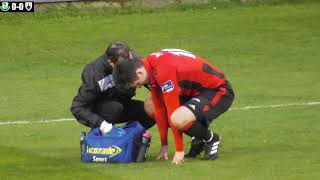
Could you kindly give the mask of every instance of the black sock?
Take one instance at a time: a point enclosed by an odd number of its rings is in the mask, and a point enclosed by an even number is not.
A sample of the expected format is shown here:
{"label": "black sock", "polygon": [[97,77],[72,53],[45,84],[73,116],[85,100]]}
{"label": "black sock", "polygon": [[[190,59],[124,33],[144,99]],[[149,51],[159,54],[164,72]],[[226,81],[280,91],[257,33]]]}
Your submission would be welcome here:
{"label": "black sock", "polygon": [[213,140],[213,142],[219,141],[220,138],[219,135],[211,131],[210,132],[210,136],[205,139],[205,142],[208,142]]}
{"label": "black sock", "polygon": [[200,140],[208,140],[212,137],[211,132],[208,128],[197,122],[196,122],[190,127],[192,128],[190,128],[184,132],[186,134],[191,137],[194,137]]}

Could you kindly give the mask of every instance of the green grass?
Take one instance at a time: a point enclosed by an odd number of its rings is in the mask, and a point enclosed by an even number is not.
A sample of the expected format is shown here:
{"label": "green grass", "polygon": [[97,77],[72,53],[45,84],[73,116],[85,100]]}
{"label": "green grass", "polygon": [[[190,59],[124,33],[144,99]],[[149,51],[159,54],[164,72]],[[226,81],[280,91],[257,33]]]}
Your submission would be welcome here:
{"label": "green grass", "polygon": [[[106,11],[92,12],[85,11],[15,15],[0,15],[0,122],[23,120],[30,121],[72,117],[69,111],[69,107],[80,83],[80,76],[83,66],[101,54],[110,41],[119,39],[124,40],[134,49],[143,56],[162,48],[181,48],[194,52],[207,59],[226,72],[236,92],[236,99],[233,107],[241,107],[252,105],[282,104],[296,102],[320,101],[319,89],[320,45],[320,2],[305,3],[272,5],[219,7],[215,10],[208,8],[158,11],[151,13],[114,14]],[[320,131],[319,115],[320,105],[314,106],[294,106],[271,109],[259,109],[230,111],[217,120],[211,128],[222,134],[225,140],[220,159],[216,161],[191,160],[187,159],[183,166],[174,166],[167,162],[153,160],[159,149],[159,139],[156,128],[152,128],[153,140],[148,161],[141,164],[128,164],[118,165],[81,163],[79,159],[79,133],[87,129],[74,121],[56,123],[16,125],[0,125],[0,179],[96,179],[100,178],[117,179],[263,179],[317,179],[320,175],[320,146],[318,138]],[[143,99],[148,95],[146,90],[139,89],[136,99]],[[185,140],[187,149],[189,140],[186,136]]]}

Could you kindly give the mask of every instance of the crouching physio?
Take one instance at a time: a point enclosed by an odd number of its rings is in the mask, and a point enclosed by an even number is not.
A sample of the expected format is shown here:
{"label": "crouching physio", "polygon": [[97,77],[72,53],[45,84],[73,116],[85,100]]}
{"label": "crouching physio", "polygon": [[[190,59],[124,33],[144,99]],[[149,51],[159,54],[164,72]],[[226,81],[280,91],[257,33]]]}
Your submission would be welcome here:
{"label": "crouching physio", "polygon": [[[132,156],[122,156],[126,153],[135,153],[136,148],[131,147],[134,140],[141,137],[143,130],[148,129],[154,125],[153,114],[153,107],[151,99],[147,98],[146,102],[132,99],[135,94],[135,88],[131,88],[124,92],[115,88],[112,73],[113,67],[120,61],[124,59],[129,59],[133,61],[139,61],[138,55],[133,52],[124,42],[117,41],[109,44],[105,52],[98,58],[84,67],[82,74],[82,82],[77,94],[73,99],[71,107],[71,112],[79,123],[92,129],[88,135],[84,137],[84,142],[86,149],[84,152],[88,153],[84,161],[105,162],[130,162]],[[121,133],[121,128],[117,128],[114,124],[120,124],[123,123],[130,123],[125,128],[127,134]],[[125,150],[121,149],[123,141],[131,146]],[[137,120],[140,124],[131,124]],[[98,143],[93,139],[101,139]],[[102,146],[95,146],[96,143]],[[105,158],[113,156],[109,159]],[[111,155],[109,156],[102,156],[104,155]],[[128,147],[124,145],[122,147]]]}
{"label": "crouching physio", "polygon": [[[209,130],[209,126],[213,120],[229,109],[232,104],[234,97],[234,93],[230,84],[222,71],[216,67],[210,64],[202,58],[187,51],[178,49],[164,49],[160,51],[149,55],[145,58],[139,61],[124,60],[114,68],[113,75],[116,86],[121,89],[126,90],[148,84],[154,105],[154,117],[157,124],[162,145],[157,159],[168,159],[168,147],[167,138],[168,128],[170,127],[174,136],[175,148],[175,154],[172,161],[173,164],[183,164],[185,156],[193,158],[198,156],[204,150],[204,159],[209,160],[217,159],[219,150],[221,138],[216,132]],[[191,147],[188,154],[185,155],[183,142],[182,133],[192,137]]]}
{"label": "crouching physio", "polygon": [[133,61],[139,61],[139,56],[132,51],[126,43],[120,41],[116,41],[109,44],[105,52],[98,58],[84,67],[82,74],[82,83],[77,94],[73,99],[71,107],[71,111],[78,122],[88,127],[93,128],[99,127],[102,134],[105,134],[109,132],[114,124],[118,124],[133,121],[138,121],[147,130],[155,124],[153,118],[153,108],[151,99],[147,98],[146,102],[132,99],[135,94],[135,88],[131,88],[126,91],[120,91],[115,88],[112,72],[114,66],[123,59],[129,59]]}

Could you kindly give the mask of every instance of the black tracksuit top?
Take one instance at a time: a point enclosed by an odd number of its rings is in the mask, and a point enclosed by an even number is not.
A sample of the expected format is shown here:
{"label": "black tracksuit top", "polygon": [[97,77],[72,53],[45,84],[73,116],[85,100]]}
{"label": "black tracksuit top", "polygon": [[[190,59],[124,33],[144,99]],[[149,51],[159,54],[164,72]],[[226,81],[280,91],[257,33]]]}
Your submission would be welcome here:
{"label": "black tracksuit top", "polygon": [[[80,123],[84,125],[92,128],[99,127],[104,119],[98,113],[94,112],[95,104],[99,101],[119,101],[121,102],[130,100],[135,94],[135,89],[131,89],[126,92],[122,92],[116,89],[113,80],[112,72],[113,68],[107,62],[108,57],[104,54],[98,58],[94,61],[86,65],[83,70],[82,75],[82,83],[79,89],[77,95],[73,99],[71,107],[71,111],[74,116]],[[141,59],[137,54],[133,53],[133,59],[136,60]]]}

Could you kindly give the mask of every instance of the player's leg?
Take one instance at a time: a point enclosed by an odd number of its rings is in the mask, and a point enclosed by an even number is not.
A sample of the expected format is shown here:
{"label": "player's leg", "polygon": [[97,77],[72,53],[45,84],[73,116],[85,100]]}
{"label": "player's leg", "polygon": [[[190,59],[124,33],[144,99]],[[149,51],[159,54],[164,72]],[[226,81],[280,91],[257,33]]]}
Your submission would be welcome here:
{"label": "player's leg", "polygon": [[139,121],[139,123],[147,129],[151,128],[155,123],[155,121],[153,118],[153,104],[150,98],[148,98],[145,102],[137,100],[130,100],[123,103],[124,108],[124,112],[123,119],[127,120],[128,121]]}
{"label": "player's leg", "polygon": [[[215,119],[227,110],[231,106],[233,99],[233,92],[231,91],[226,93],[225,89],[217,91],[210,91],[203,93],[199,96],[195,98],[193,98],[175,111],[172,115],[171,120],[174,125],[181,130],[186,134],[193,138],[191,145],[190,152],[185,156],[190,157],[195,157],[199,154],[205,149],[205,159],[213,159],[217,158],[217,154],[218,150],[213,148],[218,148],[218,146],[220,139],[219,135],[209,130],[208,128],[213,119]],[[211,148],[211,151],[208,149]]]}
{"label": "player's leg", "polygon": [[[204,119],[203,119],[207,125],[208,126],[209,126],[211,122],[229,109],[232,104],[234,98],[233,93],[234,92],[229,92],[223,95],[219,94],[219,93],[212,99],[210,104],[208,104],[206,109],[203,113]],[[219,147],[221,146],[221,137],[216,133],[211,131],[211,136],[209,139],[205,140],[204,151],[205,149],[204,155],[204,159],[209,160],[213,160],[217,158],[218,158]]]}
{"label": "player's leg", "polygon": [[198,98],[193,98],[185,103],[174,111],[172,114],[170,119],[172,124],[179,129],[189,136],[192,137],[191,147],[188,154],[186,154],[186,157],[195,157],[201,153],[204,149],[204,141],[202,140],[210,138],[211,134],[207,127],[203,125],[202,121],[199,120],[204,118],[203,117],[202,112],[202,107],[203,107],[205,103],[209,103],[209,101],[204,97],[196,97]]}
{"label": "player's leg", "polygon": [[[225,96],[221,97],[221,98],[218,103],[210,107],[210,110],[204,113],[206,123],[209,125],[212,121],[213,120],[217,118],[222,114],[228,110],[232,103],[233,99],[232,97]],[[204,150],[204,159],[211,160],[218,158],[219,149],[221,145],[221,136],[216,133],[212,131],[211,132],[212,134],[210,139],[209,139],[205,141]]]}
{"label": "player's leg", "polygon": [[126,120],[122,119],[123,115],[124,107],[121,102],[116,101],[106,100],[102,100],[97,103],[94,108],[93,111],[102,117],[102,118],[109,123],[115,124],[122,123],[126,122]]}
{"label": "player's leg", "polygon": [[[172,113],[171,118],[170,118],[173,125],[182,131],[187,131],[192,126],[197,126],[196,119],[197,119],[194,113],[195,112],[193,112],[185,106],[181,106],[178,108]],[[201,139],[196,139],[194,134],[192,135],[188,135],[192,137],[191,146],[190,150],[189,151],[185,156],[194,158],[201,153],[204,149],[204,141]],[[202,130],[208,128],[201,127],[201,132],[206,132]],[[194,104],[190,103],[191,106],[193,107]]]}

